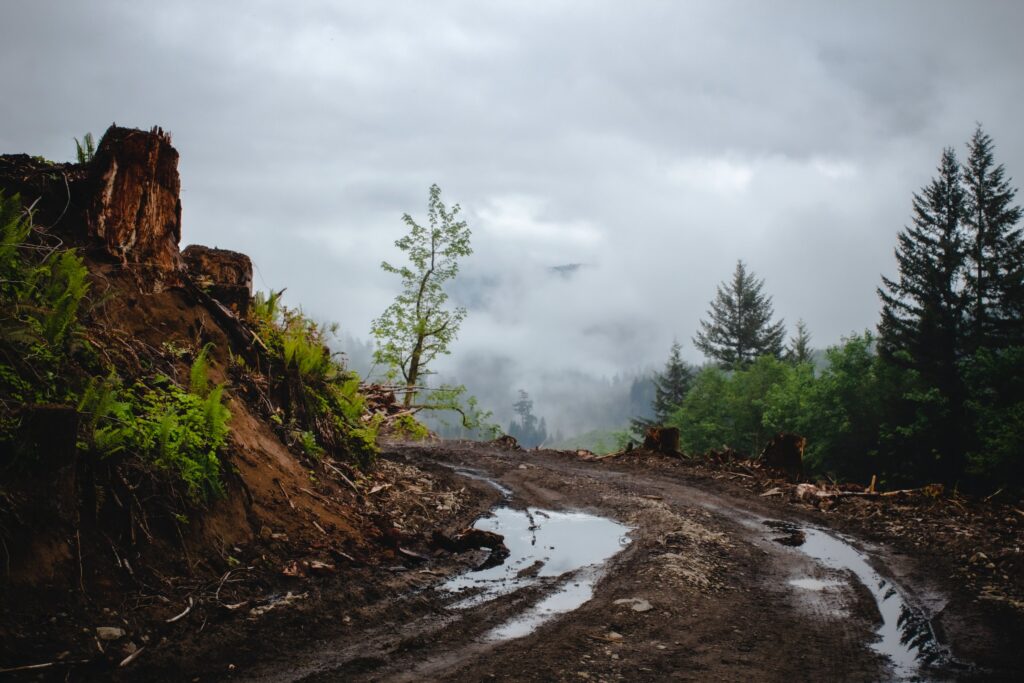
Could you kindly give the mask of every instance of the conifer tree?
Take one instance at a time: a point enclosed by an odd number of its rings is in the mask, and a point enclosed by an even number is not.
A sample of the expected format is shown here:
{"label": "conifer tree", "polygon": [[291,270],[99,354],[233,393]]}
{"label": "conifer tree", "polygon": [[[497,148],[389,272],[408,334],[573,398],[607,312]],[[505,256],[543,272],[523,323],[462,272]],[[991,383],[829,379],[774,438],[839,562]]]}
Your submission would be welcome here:
{"label": "conifer tree", "polygon": [[965,197],[959,164],[953,148],[946,148],[942,154],[937,177],[913,197],[913,224],[900,233],[895,254],[899,272],[897,281],[883,276],[883,286],[878,290],[883,306],[879,329],[881,350],[904,365],[916,369],[929,378],[950,373],[960,355],[964,301],[958,287],[965,269],[964,242],[961,226],[964,214]]}
{"label": "conifer tree", "polygon": [[519,400],[513,404],[513,409],[520,419],[511,421],[508,432],[512,436],[524,447],[532,447],[540,445],[547,440],[547,433],[546,420],[542,417],[539,422],[537,418],[533,413],[533,402],[526,391],[519,389]]}
{"label": "conifer tree", "polygon": [[655,418],[659,424],[666,424],[668,417],[681,405],[693,382],[694,372],[690,365],[683,361],[681,357],[681,346],[678,341],[674,341],[670,350],[670,354],[663,373],[659,374],[655,381],[655,398],[653,404]]}
{"label": "conifer tree", "polygon": [[790,344],[787,350],[786,355],[788,360],[794,363],[802,363],[810,361],[811,357],[811,349],[810,344],[811,336],[804,321],[801,319],[797,321],[796,332],[796,336],[790,339]]}
{"label": "conifer tree", "polygon": [[782,355],[785,331],[782,320],[772,323],[773,311],[771,297],[763,293],[764,282],[748,272],[743,262],[738,262],[731,282],[719,285],[715,299],[711,303],[708,313],[710,319],[701,321],[701,329],[693,340],[696,347],[707,356],[716,360],[726,369],[736,369],[746,366],[762,355],[769,355],[779,359]]}
{"label": "conifer tree", "polygon": [[912,224],[900,233],[895,254],[899,271],[896,281],[883,276],[883,286],[878,290],[883,306],[879,328],[879,346],[884,358],[901,367],[913,370],[919,379],[912,401],[917,407],[916,441],[925,445],[923,450],[934,453],[947,481],[954,482],[963,472],[966,427],[964,417],[964,387],[959,365],[963,348],[965,300],[960,286],[965,270],[965,245],[962,228],[965,200],[960,167],[953,148],[946,148],[942,155],[937,176],[914,197]]}
{"label": "conifer tree", "polygon": [[1020,224],[1022,209],[1012,204],[1017,190],[1011,187],[1003,166],[995,164],[992,139],[978,126],[968,145],[968,158],[963,170],[963,180],[966,191],[963,222],[967,230],[965,289],[970,326],[967,343],[968,353],[983,348],[995,348],[1024,344],[1024,243]]}
{"label": "conifer tree", "polygon": [[664,372],[655,374],[653,379],[654,389],[654,396],[651,406],[654,414],[652,419],[635,418],[631,421],[634,431],[642,433],[647,427],[667,425],[670,415],[678,409],[692,386],[695,372],[692,367],[681,358],[681,344],[677,341],[673,341]]}

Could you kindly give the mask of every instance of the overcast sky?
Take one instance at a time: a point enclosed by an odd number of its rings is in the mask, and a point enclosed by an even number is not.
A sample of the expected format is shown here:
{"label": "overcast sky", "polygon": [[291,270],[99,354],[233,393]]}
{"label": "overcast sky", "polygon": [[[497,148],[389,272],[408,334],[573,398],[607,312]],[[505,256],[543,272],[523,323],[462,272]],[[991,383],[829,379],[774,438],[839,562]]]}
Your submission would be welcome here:
{"label": "overcast sky", "polygon": [[[394,260],[404,212],[423,217],[430,183],[440,184],[446,202],[461,203],[475,246],[454,292],[470,311],[445,370],[458,374],[460,359],[502,358],[507,380],[529,389],[556,371],[579,370],[603,376],[662,364],[674,336],[692,361],[703,360],[690,341],[718,285],[742,258],[763,279],[789,329],[803,317],[818,348],[877,323],[879,275],[893,272],[895,235],[909,219],[911,195],[931,178],[944,145],[962,147],[979,121],[995,139],[997,158],[1015,178],[1024,178],[1023,3],[1011,2],[668,2],[268,2],[191,2],[6,0],[0,30],[0,153],[25,152],[63,161],[73,157],[73,137],[118,125],[169,130],[179,151],[185,241],[238,250],[253,256],[258,288],[288,288],[287,300],[361,338],[396,293],[397,279],[378,270],[381,259]],[[586,264],[567,277],[551,266]]]}

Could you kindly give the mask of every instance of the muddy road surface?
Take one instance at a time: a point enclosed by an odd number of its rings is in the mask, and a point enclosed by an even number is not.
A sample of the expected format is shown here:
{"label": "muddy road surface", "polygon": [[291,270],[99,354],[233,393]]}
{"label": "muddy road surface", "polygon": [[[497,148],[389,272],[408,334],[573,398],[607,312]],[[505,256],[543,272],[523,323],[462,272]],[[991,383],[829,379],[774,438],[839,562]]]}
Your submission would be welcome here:
{"label": "muddy road surface", "polygon": [[956,640],[986,637],[986,625],[941,619],[948,587],[903,559],[762,500],[731,496],[677,474],[656,471],[628,472],[554,453],[510,451],[450,442],[434,446],[394,446],[386,457],[465,478],[466,484],[489,492],[493,507],[478,519],[475,526],[505,535],[510,557],[490,568],[486,548],[459,556],[460,566],[436,565],[434,559],[402,573],[408,590],[393,598],[389,617],[340,615],[341,632],[308,643],[276,661],[236,671],[233,680],[262,681],[618,681],[707,680],[740,681],[1021,680],[1015,654],[982,663],[966,659]]}

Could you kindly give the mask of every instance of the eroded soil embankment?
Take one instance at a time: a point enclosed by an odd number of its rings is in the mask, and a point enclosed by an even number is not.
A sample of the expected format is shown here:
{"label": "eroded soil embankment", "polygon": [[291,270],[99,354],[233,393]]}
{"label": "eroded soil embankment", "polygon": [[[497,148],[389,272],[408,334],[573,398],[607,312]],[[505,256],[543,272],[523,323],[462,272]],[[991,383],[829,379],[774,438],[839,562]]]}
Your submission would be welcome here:
{"label": "eroded soil embankment", "polygon": [[[444,580],[431,562],[413,572],[425,578],[422,587],[400,601],[417,604],[402,621],[370,618],[346,626],[345,633],[302,646],[283,660],[238,671],[244,680],[526,680],[890,680],[919,675],[931,680],[988,680],[1015,677],[1020,666],[1011,658],[969,662],[940,657],[897,670],[876,646],[882,615],[871,591],[847,572],[835,569],[797,549],[777,542],[779,531],[760,522],[767,519],[822,523],[760,499],[738,498],[692,484],[684,474],[647,467],[627,472],[546,452],[515,453],[476,445],[447,443],[428,447],[408,446],[393,449],[388,457],[414,464],[443,462],[484,472],[512,492],[507,504],[519,509],[578,510],[608,517],[632,528],[631,542],[602,569],[591,599],[574,611],[543,623],[522,638],[494,639],[494,631],[530,610],[559,587],[537,581],[518,591],[466,607],[464,596],[443,591]],[[900,586],[914,604],[931,609],[942,597],[941,586],[924,576]],[[910,577],[906,567],[914,558],[894,559],[884,555],[869,557],[880,575]],[[992,624],[979,623],[937,634],[940,641],[976,637]],[[467,568],[476,560],[463,558]]]}

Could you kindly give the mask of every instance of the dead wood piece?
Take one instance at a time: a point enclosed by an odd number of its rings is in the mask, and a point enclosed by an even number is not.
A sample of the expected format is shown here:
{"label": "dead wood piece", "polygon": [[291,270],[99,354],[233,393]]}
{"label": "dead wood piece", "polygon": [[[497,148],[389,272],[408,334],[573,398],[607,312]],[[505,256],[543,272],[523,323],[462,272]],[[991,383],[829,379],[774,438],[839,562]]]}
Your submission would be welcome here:
{"label": "dead wood piece", "polygon": [[296,509],[296,508],[290,497],[285,489],[281,483],[280,480],[276,480],[276,482],[286,499],[289,505],[292,509]]}
{"label": "dead wood piece", "polygon": [[247,316],[252,293],[253,268],[251,260],[247,255],[232,251],[207,247],[200,245],[190,245],[181,253],[185,266],[192,279],[206,290],[211,296],[243,319]]}
{"label": "dead wood piece", "polygon": [[504,537],[499,534],[476,528],[468,528],[451,536],[447,535],[440,531],[434,531],[432,538],[435,545],[449,552],[459,553],[482,548],[493,549],[499,547],[504,547]]}
{"label": "dead wood piece", "polygon": [[142,653],[146,648],[143,646],[130,654],[121,661],[118,666],[122,668],[127,666],[142,654]]}
{"label": "dead wood piece", "polygon": [[452,553],[460,553],[477,549],[486,548],[490,550],[490,556],[477,570],[484,569],[500,565],[510,556],[510,551],[504,543],[504,537],[496,533],[474,528],[468,528],[452,536],[448,536],[440,531],[433,531],[432,540],[434,545]]}
{"label": "dead wood piece", "polygon": [[350,486],[356,494],[360,494],[360,491],[356,484],[337,467],[333,464],[325,460],[324,463],[327,467],[340,477],[346,484]]}
{"label": "dead wood piece", "polygon": [[493,440],[492,445],[510,450],[523,450],[515,438],[504,433],[503,435]]}
{"label": "dead wood piece", "polygon": [[783,472],[792,480],[798,480],[802,475],[802,460],[806,441],[804,437],[791,433],[781,432],[771,439],[762,451],[760,458],[765,467]]}
{"label": "dead wood piece", "polygon": [[678,428],[672,427],[659,427],[656,426],[647,428],[642,448],[667,455],[679,455],[680,433]]}
{"label": "dead wood piece", "polygon": [[429,557],[403,547],[399,546],[397,550],[398,554],[406,558],[420,563],[428,561]]}
{"label": "dead wood piece", "polygon": [[739,461],[743,456],[733,449],[729,447],[723,446],[721,450],[711,449],[705,453],[704,458],[710,462],[718,464],[733,463]]}
{"label": "dead wood piece", "polygon": [[183,268],[178,244],[181,236],[180,180],[177,170],[179,154],[171,144],[170,137],[157,127],[149,132],[111,126],[104,135],[90,164],[91,197],[86,208],[86,220],[90,234],[102,241],[107,251],[126,265],[131,265],[144,276],[139,281],[154,292],[177,283]]}
{"label": "dead wood piece", "polygon": [[827,500],[832,501],[843,498],[860,498],[869,500],[920,496],[937,497],[941,495],[944,489],[941,484],[932,484],[916,489],[903,489],[885,492],[830,490],[808,483],[797,484],[795,494],[797,499],[807,502],[816,503]]}

